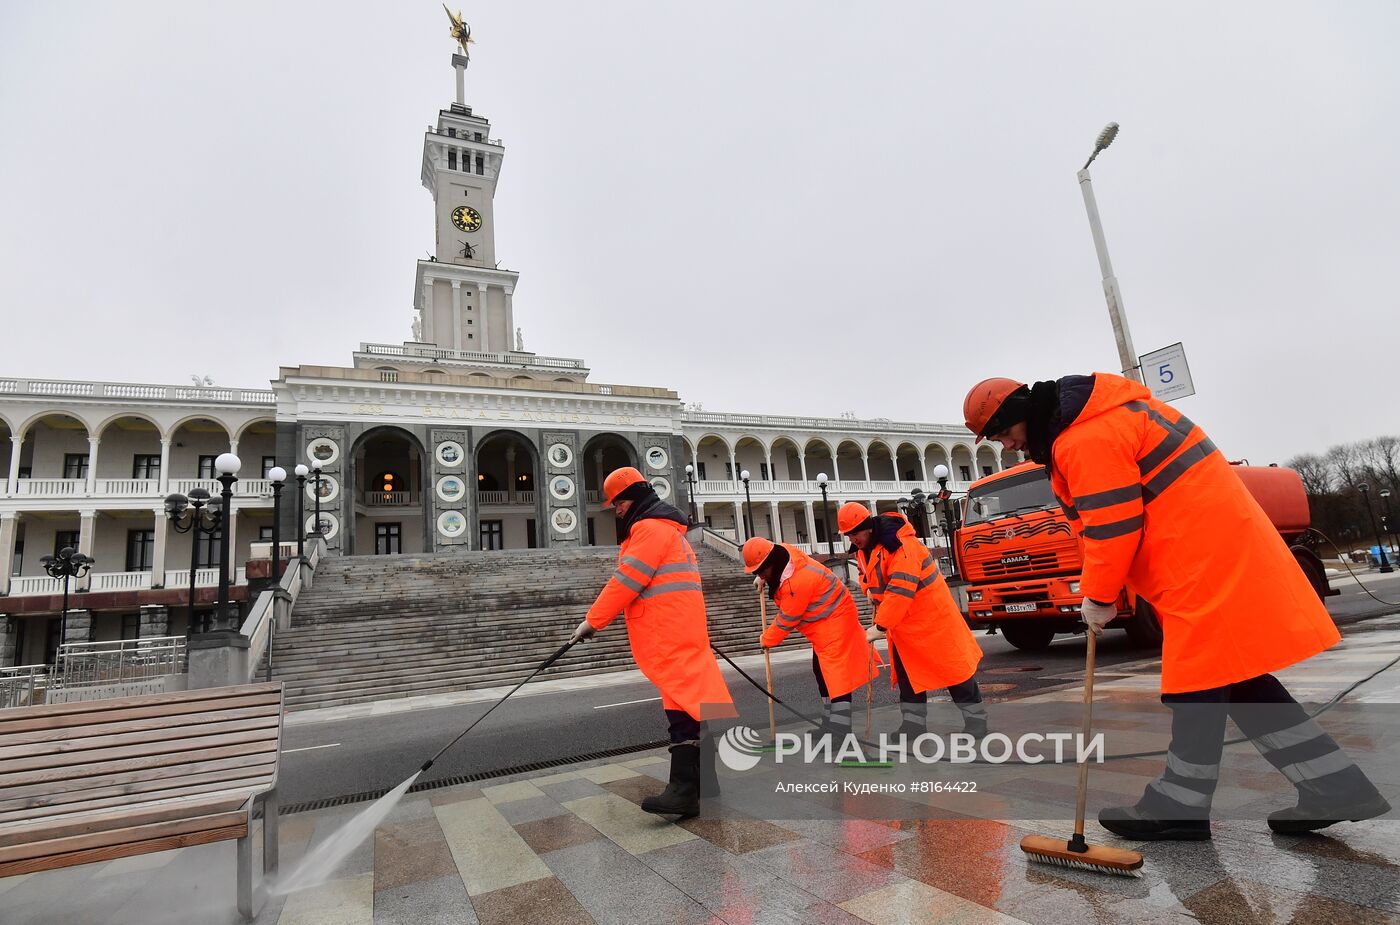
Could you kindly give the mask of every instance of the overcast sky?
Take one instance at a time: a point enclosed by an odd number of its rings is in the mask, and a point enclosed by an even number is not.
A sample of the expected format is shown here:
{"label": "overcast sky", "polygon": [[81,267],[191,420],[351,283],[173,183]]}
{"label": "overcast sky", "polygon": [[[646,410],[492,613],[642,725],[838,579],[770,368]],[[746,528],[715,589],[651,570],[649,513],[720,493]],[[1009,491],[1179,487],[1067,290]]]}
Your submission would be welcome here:
{"label": "overcast sky", "polygon": [[[967,386],[989,374],[1039,379],[1118,366],[1076,173],[1104,122],[1121,122],[1119,139],[1093,166],[1095,188],[1138,353],[1184,341],[1199,394],[1178,403],[1230,457],[1267,462],[1400,428],[1396,268],[1400,263],[1400,3],[1132,3],[540,3],[515,0],[465,7],[476,38],[466,96],[507,146],[496,206],[498,256],[522,274],[514,305],[529,350],[589,360],[594,381],[666,386],[710,410],[958,422]],[[0,302],[5,324],[0,375],[180,383],[201,372],[222,385],[265,387],[283,364],[347,365],[359,341],[398,343],[410,337],[414,262],[434,245],[430,194],[419,183],[422,131],[453,98],[452,44],[440,3],[75,3],[0,1]]]}

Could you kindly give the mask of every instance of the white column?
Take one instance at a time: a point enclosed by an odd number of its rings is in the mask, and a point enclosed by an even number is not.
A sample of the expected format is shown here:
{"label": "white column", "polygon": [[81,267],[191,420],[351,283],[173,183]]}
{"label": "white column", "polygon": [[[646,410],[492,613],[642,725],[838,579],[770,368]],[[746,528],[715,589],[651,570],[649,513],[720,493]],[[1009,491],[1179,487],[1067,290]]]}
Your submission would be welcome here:
{"label": "white column", "polygon": [[925,484],[929,484],[930,478],[927,463],[927,458],[926,453],[920,455],[920,464],[922,475],[922,479]]}
{"label": "white column", "polygon": [[697,522],[702,525],[704,524],[705,510],[705,502],[697,500],[695,503]]}
{"label": "white column", "polygon": [[461,58],[463,63],[458,64],[458,56],[454,55],[453,63],[456,74],[456,103],[460,106],[464,106],[464,85],[465,79],[466,61],[465,57]]}
{"label": "white column", "polygon": [[748,538],[743,516],[743,502],[736,501],[733,502],[735,517],[735,533],[736,537],[740,543],[745,542]]}
{"label": "white column", "polygon": [[507,337],[506,351],[513,350],[514,346],[513,292],[513,287],[508,285],[503,287],[503,307],[504,325]]}
{"label": "white column", "polygon": [[490,335],[489,314],[487,300],[487,285],[479,283],[477,287],[477,303],[476,308],[478,333],[480,337],[476,338],[477,344],[476,349],[484,352],[490,350]]}
{"label": "white column", "polygon": [[740,470],[737,463],[737,456],[731,448],[730,455],[730,479],[737,485],[739,482]]}
{"label": "white column", "polygon": [[14,494],[16,490],[16,483],[20,467],[20,460],[24,437],[20,434],[12,434],[10,439],[12,444],[8,480],[9,493]]}
{"label": "white column", "polygon": [[88,438],[89,447],[88,462],[88,471],[85,489],[87,495],[94,494],[100,442],[100,437],[90,436]]}
{"label": "white column", "polygon": [[869,465],[868,452],[868,448],[863,448],[861,452],[861,458],[863,466],[865,479],[867,483],[871,482],[871,478]]}
{"label": "white column", "polygon": [[[237,455],[238,449],[238,440],[235,438],[231,438],[228,451],[230,454]],[[245,474],[244,478],[254,477]]]}
{"label": "white column", "polygon": [[817,541],[816,538],[814,509],[814,503],[809,500],[803,502],[805,511],[808,528],[808,542],[814,550]]}
{"label": "white column", "polygon": [[806,491],[806,484],[808,477],[807,470],[805,464],[805,451],[798,455],[800,469],[801,479],[803,483],[803,490]]}
{"label": "white column", "polygon": [[[163,496],[169,493],[169,482],[170,452],[172,444],[172,437],[162,437],[161,445],[159,492]],[[157,521],[163,520],[163,512],[158,512]]]}
{"label": "white column", "polygon": [[[84,555],[91,556],[95,540],[95,525],[96,511],[81,511],[80,516],[80,530],[78,551]],[[85,576],[76,580],[76,586],[78,590],[85,591],[89,589],[91,582],[91,571]],[[106,572],[121,571],[121,567],[112,568],[112,564],[99,562],[94,567]]]}
{"label": "white column", "polygon": [[461,298],[461,281],[453,279],[451,283],[452,287],[452,309],[453,313],[452,324],[453,349],[460,350],[464,349],[462,330],[464,326],[462,320],[463,312]]}
{"label": "white column", "polygon": [[0,561],[0,594],[7,594],[9,590],[12,563],[17,539],[18,513],[13,511],[0,512]]}
{"label": "white column", "polygon": [[163,587],[166,567],[166,556],[168,537],[168,520],[162,508],[158,508],[153,511],[154,515],[154,543],[151,586],[155,588]]}
{"label": "white column", "polygon": [[776,477],[771,452],[771,450],[765,450],[765,462],[767,470],[766,480],[771,481],[769,482],[776,480]]}
{"label": "white column", "polygon": [[778,543],[783,541],[782,532],[780,504],[775,501],[769,501],[769,515],[773,542]]}
{"label": "white column", "polygon": [[436,337],[433,308],[433,283],[431,279],[425,279],[423,283],[422,301],[423,335],[425,341],[436,344]]}

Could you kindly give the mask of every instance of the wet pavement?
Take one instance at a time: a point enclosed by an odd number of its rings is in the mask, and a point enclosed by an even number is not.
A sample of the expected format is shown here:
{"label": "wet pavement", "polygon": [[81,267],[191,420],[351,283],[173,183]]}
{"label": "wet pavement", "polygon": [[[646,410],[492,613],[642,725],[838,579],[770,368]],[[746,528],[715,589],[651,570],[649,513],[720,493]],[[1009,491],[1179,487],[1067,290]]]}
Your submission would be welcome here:
{"label": "wet pavement", "polygon": [[[1261,815],[1289,802],[1287,784],[1246,745],[1232,747],[1220,796],[1232,805],[1258,805],[1258,817],[1217,819],[1210,842],[1133,844],[1113,838],[1091,821],[1086,830],[1091,842],[1141,850],[1145,874],[1138,880],[1028,863],[1018,846],[1024,834],[1068,834],[1065,819],[914,818],[892,797],[884,819],[843,814],[841,798],[811,797],[814,813],[770,819],[722,802],[700,818],[672,824],[639,810],[641,798],[659,791],[667,769],[665,754],[658,752],[410,794],[325,885],[268,902],[256,921],[282,925],[424,923],[732,923],[1136,923],[1400,923],[1400,822],[1394,818],[1338,825],[1313,837],[1271,835]],[[8,923],[217,923],[238,921],[233,909],[233,844],[223,843],[0,881],[0,919]],[[1400,655],[1400,618],[1387,618],[1280,677],[1300,700],[1320,701]],[[281,819],[282,863],[287,870],[365,805],[359,804],[287,815]],[[1156,675],[1149,667],[1100,683],[1102,702],[1151,708],[1157,702]],[[1095,791],[1135,794],[1160,771],[1161,759],[1145,758],[1094,771]],[[1354,692],[1366,704],[1400,702],[1400,669],[1392,669]],[[1029,697],[1052,702],[1076,697],[1066,688]],[[1377,780],[1395,803],[1398,780]],[[882,709],[875,726],[886,729],[897,720]]]}

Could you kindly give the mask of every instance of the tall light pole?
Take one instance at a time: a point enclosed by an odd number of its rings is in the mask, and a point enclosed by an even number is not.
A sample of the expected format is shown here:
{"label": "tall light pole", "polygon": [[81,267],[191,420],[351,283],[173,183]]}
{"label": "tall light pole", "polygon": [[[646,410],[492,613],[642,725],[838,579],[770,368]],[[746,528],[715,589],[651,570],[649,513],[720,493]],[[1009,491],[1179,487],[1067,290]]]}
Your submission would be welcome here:
{"label": "tall light pole", "polygon": [[236,633],[238,629],[234,616],[230,614],[230,566],[232,554],[229,541],[233,512],[232,508],[233,486],[238,480],[235,474],[241,469],[241,460],[234,453],[223,453],[215,459],[215,468],[218,473],[217,478],[221,485],[222,511],[220,530],[220,550],[218,600],[212,633]]}
{"label": "tall light pole", "polygon": [[951,493],[946,486],[951,472],[945,464],[938,464],[935,468],[933,474],[939,485],[938,497],[944,508],[944,526],[945,538],[947,542],[950,567],[949,578],[954,579],[958,578],[958,565],[955,541],[955,531],[954,518],[950,501]]}
{"label": "tall light pole", "polygon": [[1110,122],[1097,137],[1094,151],[1084,166],[1077,174],[1086,209],[1102,275],[1102,283],[1119,354],[1122,373],[1127,378],[1142,382],[1141,373],[1122,303],[1121,293],[1110,260],[1088,169],[1093,160],[1112,143],[1119,129],[1117,122]]}
{"label": "tall light pole", "polygon": [[829,520],[828,501],[828,478],[826,472],[818,473],[817,480],[822,496],[822,520],[827,540],[830,560],[835,560],[834,541]]}
{"label": "tall light pole", "polygon": [[222,516],[222,501],[217,498],[212,499],[206,489],[194,488],[188,496],[178,493],[171,494],[165,500],[165,513],[176,533],[191,533],[191,549],[188,591],[187,637],[197,635],[195,613],[196,580],[199,564],[199,539],[200,535],[217,536]]}
{"label": "tall light pole", "polygon": [[319,463],[313,466],[312,471],[314,488],[313,492],[314,498],[314,514],[315,532],[317,536],[323,536],[324,532],[321,515],[322,471]]}
{"label": "tall light pole", "polygon": [[1379,560],[1379,573],[1389,573],[1394,571],[1388,559],[1386,552],[1386,546],[1377,527],[1374,512],[1369,497],[1370,488],[1368,484],[1363,482],[1357,485],[1357,490],[1361,493],[1367,512],[1373,534],[1375,536],[1380,553]]}
{"label": "tall light pole", "polygon": [[1395,543],[1396,526],[1390,506],[1391,489],[1383,488],[1379,493],[1383,503],[1382,520],[1382,528],[1392,542],[1392,548],[1400,550],[1400,544]]}
{"label": "tall light pole", "polygon": [[77,551],[72,546],[66,546],[59,550],[56,556],[43,556],[40,561],[45,572],[52,578],[62,578],[63,583],[59,646],[55,653],[55,667],[58,663],[58,657],[66,637],[66,622],[68,610],[70,579],[86,575],[96,560]]}
{"label": "tall light pole", "polygon": [[750,477],[750,471],[745,469],[741,471],[740,476],[744,486],[746,499],[744,512],[745,536],[746,540],[754,536],[751,508]]}
{"label": "tall light pole", "polygon": [[304,501],[305,485],[310,469],[304,464],[299,464],[294,467],[294,472],[298,483],[297,490],[296,522],[297,538],[297,551],[299,563],[305,561],[304,542],[306,532],[304,526]]}
{"label": "tall light pole", "polygon": [[685,469],[690,511],[690,518],[692,525],[697,524],[698,519],[696,502],[695,497],[696,484],[695,475],[695,468],[693,464],[686,464]]}
{"label": "tall light pole", "polygon": [[[274,500],[274,513],[272,535],[271,576],[273,583],[274,594],[279,593],[281,576],[280,571],[280,514],[281,494],[287,474],[284,468],[275,465],[268,472],[267,476],[272,485]],[[265,678],[269,683],[272,679],[272,658],[273,636],[276,626],[275,611],[269,614],[266,673]]]}

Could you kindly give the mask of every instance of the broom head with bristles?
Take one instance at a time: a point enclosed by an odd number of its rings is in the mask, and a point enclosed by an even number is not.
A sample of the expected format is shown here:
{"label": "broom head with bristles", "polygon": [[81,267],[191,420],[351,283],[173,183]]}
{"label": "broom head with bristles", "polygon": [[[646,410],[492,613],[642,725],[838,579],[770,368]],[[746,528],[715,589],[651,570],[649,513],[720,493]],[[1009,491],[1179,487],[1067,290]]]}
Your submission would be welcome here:
{"label": "broom head with bristles", "polygon": [[1031,860],[1071,868],[1131,877],[1142,877],[1143,856],[1136,852],[1082,842],[1084,850],[1072,850],[1070,843],[1064,840],[1038,835],[1027,835],[1021,842],[1021,848]]}

